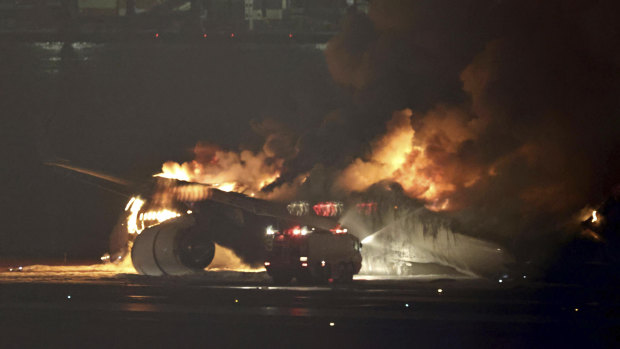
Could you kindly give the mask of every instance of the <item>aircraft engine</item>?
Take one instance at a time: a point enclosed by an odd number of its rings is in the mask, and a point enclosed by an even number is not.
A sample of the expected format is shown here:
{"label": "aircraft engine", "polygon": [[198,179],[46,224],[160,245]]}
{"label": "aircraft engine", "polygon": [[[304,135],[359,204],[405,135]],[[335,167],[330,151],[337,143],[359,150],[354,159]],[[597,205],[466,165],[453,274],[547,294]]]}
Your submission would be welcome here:
{"label": "aircraft engine", "polygon": [[156,276],[167,275],[179,275],[190,274],[202,270],[210,264],[214,257],[215,251],[215,245],[206,235],[198,232],[195,218],[191,215],[185,215],[164,222],[146,229],[135,239],[131,253],[133,266],[140,274]]}

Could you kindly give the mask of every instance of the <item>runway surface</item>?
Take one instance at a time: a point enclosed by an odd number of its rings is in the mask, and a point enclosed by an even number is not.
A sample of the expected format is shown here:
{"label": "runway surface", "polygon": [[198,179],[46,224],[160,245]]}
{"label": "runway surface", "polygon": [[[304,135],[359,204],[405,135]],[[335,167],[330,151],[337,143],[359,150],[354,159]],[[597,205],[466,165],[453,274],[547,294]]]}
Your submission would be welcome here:
{"label": "runway surface", "polygon": [[264,272],[213,271],[189,277],[147,277],[98,268],[76,267],[39,268],[25,267],[23,272],[0,272],[0,344],[2,348],[52,347],[67,348],[105,347],[194,348],[198,347],[285,348],[301,347],[324,348],[404,348],[437,347],[453,348],[614,347],[620,332],[617,296],[613,289],[596,289],[573,285],[544,284],[519,277],[492,281],[448,275],[429,274],[405,277],[359,276],[350,284],[302,285],[274,286]]}

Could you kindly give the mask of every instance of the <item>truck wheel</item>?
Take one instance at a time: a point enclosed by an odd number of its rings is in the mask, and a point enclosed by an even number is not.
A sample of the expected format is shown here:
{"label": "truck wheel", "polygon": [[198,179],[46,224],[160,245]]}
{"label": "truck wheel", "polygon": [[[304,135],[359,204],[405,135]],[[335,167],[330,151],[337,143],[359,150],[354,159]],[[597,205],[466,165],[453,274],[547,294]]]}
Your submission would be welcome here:
{"label": "truck wheel", "polygon": [[322,267],[317,267],[317,273],[314,278],[315,283],[320,284],[326,284],[332,276],[331,275],[331,267],[329,263]]}
{"label": "truck wheel", "polygon": [[353,268],[351,264],[345,263],[339,263],[338,266],[338,270],[339,274],[338,281],[342,283],[349,283],[352,281],[353,273]]}
{"label": "truck wheel", "polygon": [[292,275],[288,274],[280,273],[276,274],[273,274],[272,277],[275,284],[281,285],[285,285],[290,283],[292,279]]}

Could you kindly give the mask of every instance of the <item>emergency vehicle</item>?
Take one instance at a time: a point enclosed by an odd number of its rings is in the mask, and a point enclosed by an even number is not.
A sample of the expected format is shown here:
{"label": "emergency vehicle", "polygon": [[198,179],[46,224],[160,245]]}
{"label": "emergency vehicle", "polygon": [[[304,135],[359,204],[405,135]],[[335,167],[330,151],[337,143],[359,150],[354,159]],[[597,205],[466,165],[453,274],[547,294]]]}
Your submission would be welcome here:
{"label": "emergency vehicle", "polygon": [[282,284],[288,283],[294,278],[301,283],[308,283],[313,282],[322,283],[330,281],[343,282],[350,282],[354,274],[358,273],[361,268],[362,257],[360,252],[362,245],[358,238],[339,226],[330,230],[316,229],[298,225],[282,231],[275,230],[271,227],[267,228],[267,235],[272,238],[272,247],[264,264],[268,273],[273,279],[275,283]]}

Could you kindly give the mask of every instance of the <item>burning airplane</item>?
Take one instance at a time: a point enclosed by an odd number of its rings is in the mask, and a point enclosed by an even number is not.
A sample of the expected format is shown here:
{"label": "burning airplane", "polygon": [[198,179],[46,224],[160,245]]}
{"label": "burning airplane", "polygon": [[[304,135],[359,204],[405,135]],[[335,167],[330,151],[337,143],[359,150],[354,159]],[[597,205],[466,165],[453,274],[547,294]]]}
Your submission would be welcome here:
{"label": "burning airplane", "polygon": [[[227,174],[213,170],[221,164],[192,162],[184,164],[165,163],[162,173],[155,175],[137,195],[133,193],[110,237],[110,252],[101,259],[117,263],[129,259],[138,273],[146,275],[182,275],[204,270],[213,261],[217,245],[230,249],[247,265],[261,268],[271,247],[269,228],[281,231],[297,226],[326,231],[348,231],[364,240],[362,272],[401,275],[415,273],[415,263],[434,263],[450,267],[470,276],[489,276],[504,272],[513,258],[499,245],[453,232],[449,219],[425,207],[419,201],[408,198],[397,183],[384,182],[374,186],[362,194],[348,195],[344,201],[328,201],[310,202],[300,199],[289,203],[261,198],[267,196],[261,189],[277,178],[277,166],[264,168],[263,174],[252,181],[232,181],[217,185],[213,180],[217,175],[220,180],[230,179],[231,173],[243,173],[242,167],[230,172],[234,166],[227,165]],[[63,164],[53,164],[110,181],[113,177]],[[128,185],[127,181],[115,180],[117,184]]]}
{"label": "burning airplane", "polygon": [[[156,186],[158,190],[149,202],[138,197],[134,197],[127,206],[125,217],[115,232],[115,237],[122,240],[123,236],[127,236],[127,242],[122,242],[117,246],[127,246],[130,250],[132,263],[139,273],[149,275],[177,275],[190,273],[206,268],[215,257],[215,243],[230,248],[249,264],[256,264],[264,261],[268,247],[268,227],[281,227],[285,229],[297,225],[305,226],[326,230],[334,229],[339,225],[336,220],[326,217],[314,215],[291,215],[285,205],[255,198],[241,193],[227,192],[208,185],[184,182],[171,179],[159,179]],[[115,254],[117,258],[124,258],[124,254],[128,252],[122,248]]]}

